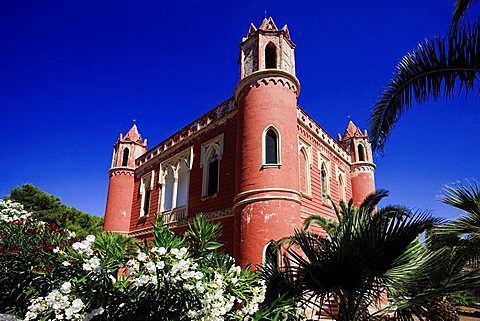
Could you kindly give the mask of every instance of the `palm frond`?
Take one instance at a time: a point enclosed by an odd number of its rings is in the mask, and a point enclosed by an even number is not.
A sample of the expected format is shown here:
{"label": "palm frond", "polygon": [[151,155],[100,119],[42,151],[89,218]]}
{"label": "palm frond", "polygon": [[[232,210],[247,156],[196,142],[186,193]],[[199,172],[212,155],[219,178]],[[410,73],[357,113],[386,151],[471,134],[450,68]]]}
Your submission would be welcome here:
{"label": "palm frond", "polygon": [[450,28],[450,33],[454,33],[457,31],[459,23],[463,17],[464,17],[468,10],[477,0],[456,0],[454,7],[454,10]]}
{"label": "palm frond", "polygon": [[444,38],[436,37],[432,40],[426,40],[419,45],[417,49],[404,56],[396,67],[394,76],[376,103],[369,120],[372,145],[374,149],[383,152],[385,141],[396,123],[404,112],[412,107],[414,101],[420,104],[430,99],[437,100],[443,94],[447,100],[451,98],[456,94],[460,95],[463,91],[467,95],[478,83],[478,75],[480,71],[480,26],[478,22],[473,25],[462,27],[459,31]]}
{"label": "palm frond", "polygon": [[389,195],[388,191],[381,189],[380,189],[368,195],[367,195],[360,205],[359,208],[360,211],[364,211],[368,213],[372,213],[374,212],[376,207],[381,200]]}

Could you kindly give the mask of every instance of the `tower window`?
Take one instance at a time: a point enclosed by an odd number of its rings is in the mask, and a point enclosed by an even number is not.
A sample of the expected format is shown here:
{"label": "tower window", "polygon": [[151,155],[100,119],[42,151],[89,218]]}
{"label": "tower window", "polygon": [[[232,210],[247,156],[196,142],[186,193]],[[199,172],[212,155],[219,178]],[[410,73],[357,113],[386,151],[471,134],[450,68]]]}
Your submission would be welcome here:
{"label": "tower window", "polygon": [[324,203],[327,202],[328,190],[328,178],[327,169],[325,163],[322,163],[320,174],[321,174],[321,184],[322,196],[322,200]]}
{"label": "tower window", "polygon": [[364,162],[366,160],[365,157],[365,150],[362,144],[359,144],[358,147],[358,160],[362,162]]}
{"label": "tower window", "polygon": [[122,167],[123,166],[128,166],[129,150],[130,149],[126,148],[123,151]]}
{"label": "tower window", "polygon": [[269,43],[265,48],[265,68],[268,69],[273,69],[277,68],[276,55],[276,48],[274,44],[273,43]]}
{"label": "tower window", "polygon": [[218,156],[215,151],[209,160],[208,165],[208,172],[207,177],[208,175],[207,186],[207,196],[214,195],[218,190],[218,176],[219,164]]}
{"label": "tower window", "polygon": [[279,257],[277,249],[276,250],[275,245],[273,242],[269,242],[265,248],[264,253],[264,263],[265,265],[269,265],[274,268],[278,268],[279,264]]}
{"label": "tower window", "polygon": [[264,139],[264,143],[265,151],[264,149],[265,157],[265,164],[278,164],[280,163],[279,158],[279,138],[276,131],[272,128],[271,128],[266,131]]}

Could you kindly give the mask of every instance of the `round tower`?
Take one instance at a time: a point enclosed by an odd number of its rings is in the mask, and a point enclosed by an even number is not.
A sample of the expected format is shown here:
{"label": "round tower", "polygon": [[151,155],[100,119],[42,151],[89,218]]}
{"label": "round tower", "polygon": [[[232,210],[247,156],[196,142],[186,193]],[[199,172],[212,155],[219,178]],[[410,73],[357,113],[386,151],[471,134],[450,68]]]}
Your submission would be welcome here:
{"label": "round tower", "polygon": [[135,159],[147,151],[147,140],[143,141],[135,124],[124,137],[121,134],[114,147],[111,167],[108,172],[110,176],[103,231],[117,232],[125,234],[129,232],[134,186]]}
{"label": "round tower", "polygon": [[297,119],[297,97],[300,89],[299,82],[295,75],[294,52],[295,46],[291,40],[286,26],[279,30],[271,18],[265,19],[258,29],[252,24],[247,36],[240,45],[240,80],[235,90],[235,99],[238,105],[237,124],[236,193],[234,200],[234,207],[237,229],[237,243],[235,255],[243,267],[248,263],[261,264],[265,256],[265,251],[271,241],[293,234],[295,228],[301,227],[298,156]]}
{"label": "round tower", "polygon": [[359,206],[363,201],[365,197],[375,191],[375,183],[374,179],[375,165],[373,161],[373,155],[367,131],[365,130],[363,134],[357,126],[351,121],[350,121],[344,135],[340,141],[352,157],[351,173],[352,195],[355,206]]}

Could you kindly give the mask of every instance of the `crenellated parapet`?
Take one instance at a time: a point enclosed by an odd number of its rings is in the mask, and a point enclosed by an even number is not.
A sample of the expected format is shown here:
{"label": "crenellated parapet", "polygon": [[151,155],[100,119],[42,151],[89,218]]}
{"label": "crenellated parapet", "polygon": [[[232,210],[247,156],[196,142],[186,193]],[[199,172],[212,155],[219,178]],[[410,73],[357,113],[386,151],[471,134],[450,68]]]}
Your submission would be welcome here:
{"label": "crenellated parapet", "polygon": [[190,141],[195,136],[199,135],[213,126],[221,124],[229,118],[234,116],[234,111],[236,110],[237,106],[233,98],[230,98],[214,108],[202,116],[162,142],[151,149],[136,160],[136,167],[141,166],[155,158],[160,157],[165,152],[175,147],[185,141]]}

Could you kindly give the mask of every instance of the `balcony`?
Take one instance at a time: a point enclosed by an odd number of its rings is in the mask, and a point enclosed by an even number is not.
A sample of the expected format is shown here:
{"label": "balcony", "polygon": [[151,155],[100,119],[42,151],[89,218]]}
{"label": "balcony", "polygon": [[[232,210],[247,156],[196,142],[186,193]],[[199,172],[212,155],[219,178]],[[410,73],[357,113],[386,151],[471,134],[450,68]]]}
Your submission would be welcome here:
{"label": "balcony", "polygon": [[187,205],[183,205],[185,206],[178,207],[172,210],[167,211],[162,213],[163,219],[163,223],[165,224],[169,224],[177,222],[187,218],[188,211],[187,210]]}

